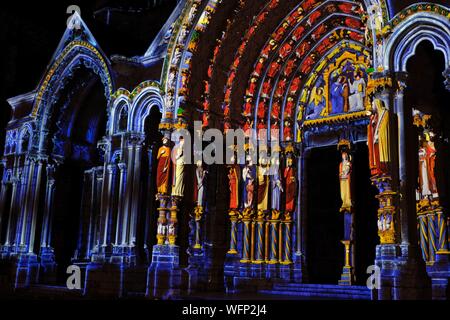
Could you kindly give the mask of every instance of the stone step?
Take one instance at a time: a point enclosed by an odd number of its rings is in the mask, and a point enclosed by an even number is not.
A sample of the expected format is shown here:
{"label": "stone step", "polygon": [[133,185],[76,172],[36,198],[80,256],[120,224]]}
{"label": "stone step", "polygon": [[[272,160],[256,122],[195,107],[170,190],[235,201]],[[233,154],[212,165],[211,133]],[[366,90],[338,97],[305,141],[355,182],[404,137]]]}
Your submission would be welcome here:
{"label": "stone step", "polygon": [[275,284],[272,290],[260,290],[259,293],[266,294],[296,296],[309,297],[327,298],[344,299],[364,299],[368,300],[371,299],[371,292],[367,287],[361,286],[344,286],[332,285],[310,284],[305,284],[288,283],[284,284]]}
{"label": "stone step", "polygon": [[29,287],[16,289],[15,293],[21,296],[28,297],[50,298],[61,299],[79,299],[83,297],[82,290],[70,290],[66,287],[62,286],[42,285],[33,285]]}
{"label": "stone step", "polygon": [[315,292],[289,291],[267,290],[262,290],[258,293],[270,296],[278,295],[281,296],[285,296],[298,297],[314,299],[331,299],[336,300],[334,299],[343,300],[370,300],[371,298],[370,294],[368,295],[344,294],[340,293],[320,292]]}

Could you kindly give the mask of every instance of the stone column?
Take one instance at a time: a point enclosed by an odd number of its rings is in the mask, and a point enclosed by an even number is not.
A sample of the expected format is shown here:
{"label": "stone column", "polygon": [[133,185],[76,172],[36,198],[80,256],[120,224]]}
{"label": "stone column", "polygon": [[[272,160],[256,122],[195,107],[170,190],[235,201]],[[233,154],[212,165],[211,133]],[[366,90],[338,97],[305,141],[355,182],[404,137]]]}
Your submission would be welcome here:
{"label": "stone column", "polygon": [[119,180],[118,203],[118,210],[116,222],[116,230],[115,237],[114,246],[117,247],[121,245],[122,234],[123,230],[122,226],[124,213],[123,209],[124,203],[124,196],[123,198],[125,187],[126,189],[127,168],[126,163],[121,162],[117,165],[119,169]]}
{"label": "stone column", "polygon": [[244,209],[242,221],[243,229],[243,238],[242,253],[242,257],[240,261],[242,263],[250,263],[251,261],[251,243],[252,245],[251,236],[251,229],[253,214],[253,212],[251,208],[247,208],[249,209]]}
{"label": "stone column", "polygon": [[[133,167],[134,171],[133,176],[133,186],[131,198],[131,215],[130,219],[129,240],[129,244],[133,251],[136,244],[136,236],[138,216],[139,211],[140,195],[140,183],[141,171],[142,151],[144,136],[136,135],[132,140],[134,152],[134,163]],[[136,255],[136,252],[133,252],[133,255]]]}
{"label": "stone column", "polygon": [[[4,225],[6,218],[5,211],[7,192],[7,188],[9,187],[6,181],[2,180],[0,187],[0,241],[2,237],[2,231],[3,227],[2,226]],[[3,243],[0,243],[0,247],[2,244]]]}
{"label": "stone column", "polygon": [[306,176],[308,158],[310,154],[310,149],[305,149],[304,145],[301,143],[296,146],[298,152],[297,163],[297,170],[298,190],[296,210],[295,228],[296,234],[296,244],[295,252],[293,256],[294,260],[294,269],[293,276],[295,282],[300,283],[304,282],[306,279],[306,243],[307,223],[306,225],[307,217],[307,196],[308,192],[307,183],[307,174]]}
{"label": "stone column", "polygon": [[47,177],[45,196],[44,213],[42,223],[40,257],[40,282],[50,283],[56,280],[56,264],[54,250],[52,247],[51,242],[52,224],[54,212],[55,179],[55,174],[56,166],[53,164],[48,164],[46,173]]}
{"label": "stone column", "polygon": [[18,217],[17,202],[18,204],[18,197],[20,194],[20,178],[14,175],[11,179],[12,189],[11,202],[11,206],[10,206],[8,223],[6,233],[6,238],[4,246],[9,253],[14,242],[16,225]]}
{"label": "stone column", "polygon": [[24,163],[24,171],[23,176],[21,182],[22,187],[20,197],[20,212],[16,235],[16,252],[21,253],[27,252],[26,243],[25,243],[27,224],[28,214],[28,210],[30,199],[30,195],[32,186],[32,178],[34,171],[34,162],[27,156]]}
{"label": "stone column", "polygon": [[412,124],[408,125],[410,117],[409,112],[404,111],[403,100],[403,83],[399,74],[398,79],[392,79],[388,74],[373,74],[369,87],[375,88],[373,94],[374,98],[383,101],[389,116],[389,144],[390,161],[388,171],[384,174],[373,176],[372,181],[377,187],[380,193],[377,197],[380,204],[378,212],[378,225],[381,244],[377,246],[376,255],[376,263],[381,269],[381,286],[378,292],[378,299],[408,299],[426,297],[429,292],[425,287],[429,287],[423,262],[419,254],[417,232],[417,220],[415,207],[414,182],[409,182],[410,176],[406,159],[412,155],[412,151],[408,147],[407,143]]}
{"label": "stone column", "polygon": [[34,187],[34,191],[32,195],[32,200],[31,209],[32,209],[29,241],[29,247],[28,254],[34,254],[34,248],[35,242],[38,210],[39,210],[39,203],[40,193],[42,181],[42,170],[44,164],[42,160],[38,160],[37,165],[37,170],[35,180]]}
{"label": "stone column", "polygon": [[116,194],[115,195],[116,179],[116,171],[117,167],[113,164],[108,164],[106,167],[106,176],[107,194],[107,198],[104,210],[105,215],[104,218],[104,228],[102,234],[102,247],[106,248],[111,246],[112,238],[111,240],[112,234],[112,230],[109,229],[112,225],[112,219],[114,207],[114,203]]}

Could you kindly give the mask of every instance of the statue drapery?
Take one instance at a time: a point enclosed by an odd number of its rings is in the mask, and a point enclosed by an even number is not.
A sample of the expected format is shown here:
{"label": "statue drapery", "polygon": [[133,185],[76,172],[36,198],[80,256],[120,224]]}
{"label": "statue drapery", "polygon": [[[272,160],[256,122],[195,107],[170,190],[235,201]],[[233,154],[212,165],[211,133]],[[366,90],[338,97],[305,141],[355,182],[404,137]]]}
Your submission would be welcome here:
{"label": "statue drapery", "polygon": [[157,191],[160,194],[168,194],[169,188],[170,165],[171,159],[171,150],[168,144],[169,142],[167,138],[163,138],[163,146],[160,147],[158,151],[157,158],[158,163],[157,168],[157,175],[156,179]]}

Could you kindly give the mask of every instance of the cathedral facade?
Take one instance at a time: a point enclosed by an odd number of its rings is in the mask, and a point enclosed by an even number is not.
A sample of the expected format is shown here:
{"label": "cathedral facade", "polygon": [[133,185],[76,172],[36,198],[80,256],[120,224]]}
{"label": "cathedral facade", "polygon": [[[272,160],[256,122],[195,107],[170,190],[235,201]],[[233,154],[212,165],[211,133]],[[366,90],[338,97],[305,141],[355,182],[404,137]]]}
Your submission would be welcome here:
{"label": "cathedral facade", "polygon": [[[225,297],[247,294],[264,297],[285,296],[323,298],[388,300],[449,298],[450,150],[450,7],[447,1],[428,2],[375,0],[181,0],[145,53],[137,57],[106,56],[81,16],[75,12],[41,80],[33,91],[8,99],[13,114],[7,125],[0,194],[0,292],[39,290],[58,286],[67,291],[68,270],[80,270],[81,284],[72,292],[81,297],[103,297],[194,298],[210,292]],[[229,144],[217,144],[218,139],[238,131],[243,133]],[[209,161],[207,155],[228,154],[223,161]],[[200,135],[200,147],[193,142]]]}

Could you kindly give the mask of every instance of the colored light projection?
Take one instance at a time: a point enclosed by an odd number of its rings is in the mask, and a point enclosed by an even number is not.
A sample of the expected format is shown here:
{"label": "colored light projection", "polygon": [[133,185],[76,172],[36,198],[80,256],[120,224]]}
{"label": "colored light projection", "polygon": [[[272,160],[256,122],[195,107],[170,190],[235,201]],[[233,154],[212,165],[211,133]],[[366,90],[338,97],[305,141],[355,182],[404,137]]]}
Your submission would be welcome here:
{"label": "colored light projection", "polygon": [[366,88],[368,79],[367,72],[367,67],[365,63],[356,61],[350,57],[342,57],[336,61],[332,62],[329,68],[324,71],[319,77],[312,88],[306,110],[306,120],[309,120],[341,114],[364,111],[366,103]]}

